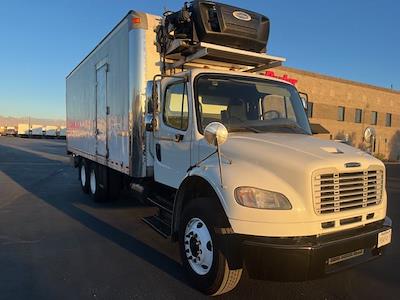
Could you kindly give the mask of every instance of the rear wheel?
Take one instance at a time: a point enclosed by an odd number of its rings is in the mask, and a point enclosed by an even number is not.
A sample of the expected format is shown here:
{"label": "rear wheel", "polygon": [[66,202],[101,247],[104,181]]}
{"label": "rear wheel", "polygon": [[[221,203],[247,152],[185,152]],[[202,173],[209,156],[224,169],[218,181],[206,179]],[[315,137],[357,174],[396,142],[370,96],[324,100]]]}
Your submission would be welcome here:
{"label": "rear wheel", "polygon": [[97,165],[94,163],[92,163],[90,168],[89,185],[89,192],[92,198],[95,202],[104,202],[106,199],[106,192],[100,184],[99,175],[99,171]]}
{"label": "rear wheel", "polygon": [[89,169],[87,163],[85,159],[82,159],[79,165],[79,177],[81,185],[81,187],[84,193],[88,193],[89,191]]}
{"label": "rear wheel", "polygon": [[216,200],[212,199],[201,198],[193,200],[184,208],[179,232],[179,240],[181,257],[184,268],[191,282],[197,289],[206,294],[215,296],[229,292],[237,285],[241,277],[242,269],[231,269],[225,256],[222,252],[216,240],[216,229],[223,218],[219,218],[215,210],[205,208],[206,204]]}

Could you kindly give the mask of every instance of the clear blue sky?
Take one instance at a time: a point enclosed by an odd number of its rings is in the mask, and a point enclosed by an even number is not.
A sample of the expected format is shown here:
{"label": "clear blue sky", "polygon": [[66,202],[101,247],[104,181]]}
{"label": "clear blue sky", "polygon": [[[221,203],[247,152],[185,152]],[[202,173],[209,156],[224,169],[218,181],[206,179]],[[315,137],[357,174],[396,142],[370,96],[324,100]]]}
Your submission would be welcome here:
{"label": "clear blue sky", "polygon": [[[184,1],[170,0],[159,1],[111,0],[55,0],[49,1],[14,0],[0,2],[0,115],[65,118],[65,77],[69,72],[125,14],[128,10],[133,9],[159,14],[164,8],[179,9]],[[246,1],[224,0],[223,2],[260,12],[268,16],[272,23],[269,47],[270,54],[288,57],[286,65],[385,87],[400,88],[400,2],[395,0],[334,0],[308,0],[304,1],[288,0],[250,0]]]}

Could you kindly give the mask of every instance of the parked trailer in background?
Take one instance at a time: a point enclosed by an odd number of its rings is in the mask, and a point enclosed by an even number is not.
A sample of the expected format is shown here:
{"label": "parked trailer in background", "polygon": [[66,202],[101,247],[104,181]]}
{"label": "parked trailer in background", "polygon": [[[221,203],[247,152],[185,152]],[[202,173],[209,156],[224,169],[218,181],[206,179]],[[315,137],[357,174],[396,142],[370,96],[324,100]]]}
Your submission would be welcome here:
{"label": "parked trailer in background", "polygon": [[43,127],[44,126],[35,124],[31,126],[31,136],[34,137],[42,137],[43,135]]}
{"label": "parked trailer in background", "polygon": [[16,127],[12,126],[7,126],[6,129],[6,135],[11,136],[16,136],[17,132]]}
{"label": "parked trailer in background", "polygon": [[244,266],[251,278],[297,281],[316,278],[380,256],[391,241],[391,220],[386,215],[387,200],[385,166],[380,160],[345,144],[313,138],[303,103],[295,86],[285,81],[257,73],[281,64],[285,59],[265,54],[269,27],[269,19],[257,13],[210,1],[194,0],[179,11],[162,17],[131,11],[114,29],[66,78],[67,148],[78,168],[82,190],[96,201],[116,198],[123,184],[142,194],[142,201],[158,206],[158,213],[143,220],[165,237],[178,242],[183,266],[192,284],[206,294],[216,295],[231,291],[239,282]]}
{"label": "parked trailer in background", "polygon": [[29,124],[21,123],[23,124],[18,124],[18,131],[17,135],[20,137],[28,137],[30,134],[30,126]]}
{"label": "parked trailer in background", "polygon": [[57,134],[58,126],[48,125],[49,126],[45,126],[43,130],[44,134],[43,135],[47,138],[56,138],[57,136]]}
{"label": "parked trailer in background", "polygon": [[58,133],[57,133],[59,138],[62,139],[66,139],[66,128],[65,126],[61,126],[58,131]]}

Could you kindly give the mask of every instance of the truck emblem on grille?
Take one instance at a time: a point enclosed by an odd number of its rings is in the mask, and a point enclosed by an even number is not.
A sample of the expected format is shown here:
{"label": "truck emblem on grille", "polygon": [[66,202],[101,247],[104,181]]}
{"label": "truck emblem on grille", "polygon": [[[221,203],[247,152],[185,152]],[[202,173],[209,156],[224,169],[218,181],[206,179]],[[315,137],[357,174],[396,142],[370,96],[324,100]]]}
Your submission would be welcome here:
{"label": "truck emblem on grille", "polygon": [[361,164],[357,162],[349,162],[351,163],[346,163],[345,166],[346,168],[350,168],[359,167],[361,166]]}
{"label": "truck emblem on grille", "polygon": [[251,21],[252,19],[250,15],[242,11],[234,11],[233,14],[234,17],[240,20],[245,21]]}

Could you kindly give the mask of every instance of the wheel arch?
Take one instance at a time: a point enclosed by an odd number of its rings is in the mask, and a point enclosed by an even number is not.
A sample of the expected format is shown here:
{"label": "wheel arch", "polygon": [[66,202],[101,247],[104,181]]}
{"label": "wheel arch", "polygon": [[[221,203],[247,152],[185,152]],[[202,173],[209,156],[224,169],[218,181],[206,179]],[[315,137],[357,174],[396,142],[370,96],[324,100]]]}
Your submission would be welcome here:
{"label": "wheel arch", "polygon": [[172,238],[175,242],[177,239],[177,234],[179,229],[179,225],[182,211],[185,206],[191,199],[200,198],[205,198],[214,199],[207,205],[212,205],[214,209],[218,209],[222,213],[225,218],[221,223],[228,224],[230,223],[227,217],[220,198],[211,183],[206,179],[198,175],[193,175],[185,178],[179,187],[175,197],[173,212],[172,225]]}

